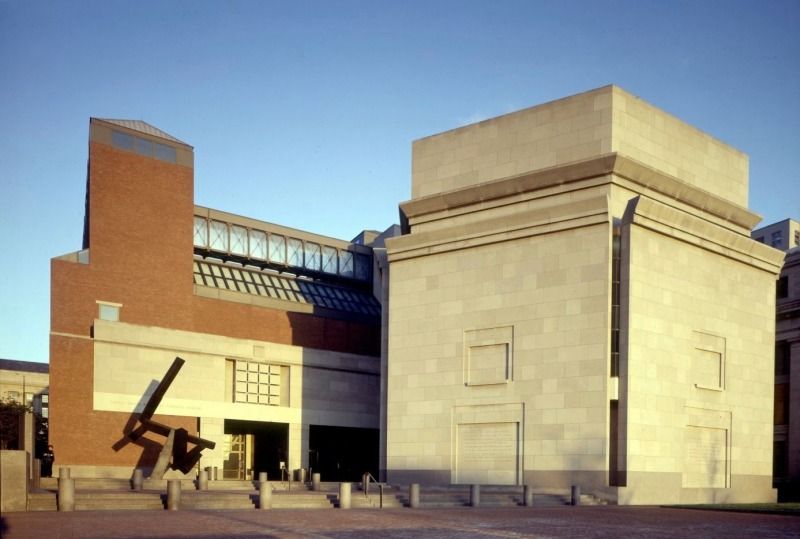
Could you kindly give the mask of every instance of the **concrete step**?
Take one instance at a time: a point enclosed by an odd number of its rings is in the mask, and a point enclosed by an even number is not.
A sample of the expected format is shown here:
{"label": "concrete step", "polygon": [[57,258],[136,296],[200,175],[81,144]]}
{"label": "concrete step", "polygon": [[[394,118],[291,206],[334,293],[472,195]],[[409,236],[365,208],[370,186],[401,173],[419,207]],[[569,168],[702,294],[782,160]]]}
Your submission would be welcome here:
{"label": "concrete step", "polygon": [[335,507],[331,501],[327,499],[321,500],[304,500],[300,501],[296,500],[277,500],[273,499],[271,507],[273,509],[332,509]]}
{"label": "concrete step", "polygon": [[[132,486],[130,479],[106,478],[75,478],[75,490],[130,490]],[[58,486],[58,478],[42,478],[40,481],[40,488],[56,490]]]}
{"label": "concrete step", "polygon": [[480,499],[480,506],[493,507],[511,507],[524,505],[524,498],[522,494],[512,494],[496,493],[486,492],[488,493],[481,492]]}
{"label": "concrete step", "polygon": [[56,492],[42,491],[29,492],[27,510],[30,511],[57,511],[57,501]]}
{"label": "concrete step", "polygon": [[208,490],[221,491],[256,491],[258,487],[258,482],[250,481],[227,480],[208,481]]}
{"label": "concrete step", "polygon": [[[117,478],[88,478],[76,477],[75,480],[75,487],[76,491],[85,490],[115,490],[119,491],[132,490],[132,483],[131,479]],[[144,490],[166,490],[167,486],[167,480],[149,479],[144,479],[143,484]],[[42,478],[40,481],[40,487],[44,489],[55,490],[58,488],[58,478]],[[181,479],[182,489],[193,489],[197,487],[194,479]]]}
{"label": "concrete step", "polygon": [[326,509],[333,508],[336,496],[325,492],[301,491],[273,491],[271,503],[273,508],[290,509],[298,509],[302,508],[307,509],[313,508]]}
{"label": "concrete step", "polygon": [[[291,481],[293,482],[283,481],[269,481],[270,484],[274,491],[286,491],[290,492],[303,491],[311,491],[311,487],[310,483],[299,482]],[[338,491],[338,483],[322,483],[320,491],[331,491],[335,490]]]}
{"label": "concrete step", "polygon": [[110,492],[100,490],[94,491],[75,492],[75,510],[164,510],[164,505],[161,493],[157,492],[142,492],[126,491]]}
{"label": "concrete step", "polygon": [[254,509],[257,498],[254,494],[247,492],[197,491],[181,492],[180,509]]}
{"label": "concrete step", "polygon": [[133,501],[127,502],[123,501],[119,501],[112,503],[102,500],[95,502],[75,502],[75,511],[111,511],[122,510],[141,511],[145,510],[164,511],[164,506],[161,500],[155,500],[145,503],[138,501]]}
{"label": "concrete step", "polygon": [[385,492],[381,501],[380,493],[371,493],[368,497],[363,495],[363,493],[354,493],[351,497],[351,508],[365,509],[372,508],[376,509],[383,508],[402,508],[406,505],[395,495],[390,495]]}

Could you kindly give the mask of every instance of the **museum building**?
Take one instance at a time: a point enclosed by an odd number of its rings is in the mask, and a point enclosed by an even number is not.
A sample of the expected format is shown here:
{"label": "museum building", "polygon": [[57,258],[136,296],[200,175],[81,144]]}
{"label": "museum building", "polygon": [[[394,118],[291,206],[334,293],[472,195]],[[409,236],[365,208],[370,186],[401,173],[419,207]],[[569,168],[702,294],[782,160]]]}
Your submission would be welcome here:
{"label": "museum building", "polygon": [[133,441],[129,435],[137,424],[137,415],[177,356],[186,361],[157,409],[156,421],[213,442],[216,448],[203,451],[201,466],[216,467],[225,479],[248,479],[254,471],[265,471],[276,480],[292,470],[311,467],[331,480],[353,479],[366,470],[378,473],[381,348],[381,275],[370,245],[383,241],[377,233],[366,231],[350,242],[301,231],[194,205],[193,148],[143,121],[91,119],[83,249],[51,260],[51,345],[50,354],[51,442],[56,447],[57,466],[70,466],[73,476],[130,476],[134,467],[152,470],[165,437],[150,433]]}
{"label": "museum building", "polygon": [[282,469],[311,468],[326,480],[357,479],[364,470],[393,483],[527,485],[545,489],[575,485],[617,504],[773,500],[772,476],[775,320],[775,284],[784,254],[749,237],[761,217],[748,210],[748,156],[617,87],[608,86],[415,141],[412,148],[412,199],[400,205],[401,226],[343,241],[194,205],[193,148],[142,121],[91,119],[83,249],[52,260],[50,431],[59,466],[71,466],[74,476],[130,476],[133,467],[152,468],[165,439],[152,433],[134,440],[129,436],[140,412],[177,355],[186,362],[159,405],[155,420],[216,443],[199,464],[219,468],[227,479],[247,478],[255,470],[280,478]]}
{"label": "museum building", "polygon": [[412,199],[400,205],[407,234],[386,240],[390,271],[387,437],[387,474],[390,482],[526,484],[541,488],[579,486],[619,504],[772,501],[772,439],[776,281],[784,254],[749,237],[761,217],[748,210],[748,156],[617,87],[609,86],[417,140],[413,143]]}

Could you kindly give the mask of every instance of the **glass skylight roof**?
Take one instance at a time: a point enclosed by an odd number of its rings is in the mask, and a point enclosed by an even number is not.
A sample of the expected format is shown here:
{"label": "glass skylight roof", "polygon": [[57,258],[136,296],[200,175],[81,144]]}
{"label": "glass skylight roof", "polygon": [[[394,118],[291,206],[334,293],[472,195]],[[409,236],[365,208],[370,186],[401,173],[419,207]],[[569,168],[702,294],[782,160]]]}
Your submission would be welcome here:
{"label": "glass skylight roof", "polygon": [[297,279],[283,275],[268,273],[252,269],[201,260],[194,260],[194,284],[277,299],[313,305],[319,307],[371,316],[380,316],[381,309],[378,301],[370,294],[360,291],[303,279]]}

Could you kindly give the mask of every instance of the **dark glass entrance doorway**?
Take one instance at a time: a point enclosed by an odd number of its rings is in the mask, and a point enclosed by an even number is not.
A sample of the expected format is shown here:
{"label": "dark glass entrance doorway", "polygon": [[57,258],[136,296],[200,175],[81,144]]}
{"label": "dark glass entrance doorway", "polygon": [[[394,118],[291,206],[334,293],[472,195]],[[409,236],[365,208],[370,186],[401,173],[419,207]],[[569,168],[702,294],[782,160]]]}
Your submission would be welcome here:
{"label": "dark glass entrance doorway", "polygon": [[226,448],[229,452],[223,465],[223,479],[249,479],[259,472],[266,471],[270,480],[280,480],[280,461],[286,462],[288,455],[288,424],[282,423],[261,422],[225,419],[224,433],[230,436],[230,446]]}
{"label": "dark glass entrance doorway", "polygon": [[313,473],[319,472],[323,481],[361,481],[363,472],[369,472],[378,479],[379,441],[379,429],[350,428],[345,427],[310,425],[309,430],[309,465]]}

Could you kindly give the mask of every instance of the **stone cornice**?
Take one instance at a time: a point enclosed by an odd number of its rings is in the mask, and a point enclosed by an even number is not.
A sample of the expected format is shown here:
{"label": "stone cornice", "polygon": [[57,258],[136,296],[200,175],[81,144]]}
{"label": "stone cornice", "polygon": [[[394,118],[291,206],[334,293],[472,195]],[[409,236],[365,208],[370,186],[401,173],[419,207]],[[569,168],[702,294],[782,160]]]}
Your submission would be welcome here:
{"label": "stone cornice", "polygon": [[780,272],[784,257],[784,253],[710,222],[643,196],[638,196],[630,201],[623,217],[623,226],[634,224],[693,245],[776,275]]}
{"label": "stone cornice", "polygon": [[[745,208],[625,156],[615,153],[609,153],[598,157],[500,179],[473,186],[411,200],[400,204],[401,211],[410,220],[431,213],[452,210],[480,203],[488,202],[546,188],[580,182],[607,175],[609,182],[629,187],[628,182],[632,182],[634,189],[638,187],[655,192],[708,213],[749,231],[760,221],[761,217]],[[628,180],[624,184],[620,179]]]}
{"label": "stone cornice", "polygon": [[571,229],[596,225],[610,222],[608,197],[604,194],[593,198],[516,214],[477,221],[469,224],[448,227],[438,230],[416,233],[387,239],[387,249],[390,262],[506,241]]}

